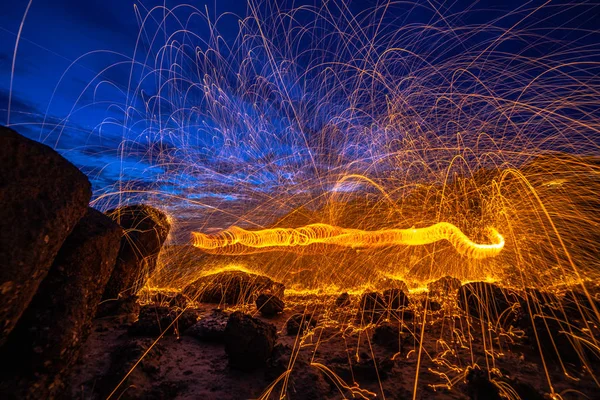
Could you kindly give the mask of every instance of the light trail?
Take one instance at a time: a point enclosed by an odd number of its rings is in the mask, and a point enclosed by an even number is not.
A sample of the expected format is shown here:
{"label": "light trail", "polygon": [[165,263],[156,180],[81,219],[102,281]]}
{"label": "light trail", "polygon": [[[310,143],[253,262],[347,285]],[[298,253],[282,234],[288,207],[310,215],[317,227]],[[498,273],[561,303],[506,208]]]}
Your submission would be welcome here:
{"label": "light trail", "polygon": [[321,244],[355,248],[368,248],[398,245],[415,246],[430,244],[443,240],[449,241],[459,254],[474,259],[481,259],[497,256],[503,248],[505,243],[503,236],[494,228],[488,228],[488,234],[491,244],[481,244],[473,242],[458,228],[454,225],[446,222],[441,222],[424,228],[396,229],[384,229],[372,231],[345,228],[324,224],[313,224],[298,228],[276,228],[253,231],[246,230],[235,226],[215,234],[205,234],[193,231],[194,246],[208,252],[223,254],[244,254],[249,249],[262,249],[266,251],[275,250],[282,247],[297,247]]}

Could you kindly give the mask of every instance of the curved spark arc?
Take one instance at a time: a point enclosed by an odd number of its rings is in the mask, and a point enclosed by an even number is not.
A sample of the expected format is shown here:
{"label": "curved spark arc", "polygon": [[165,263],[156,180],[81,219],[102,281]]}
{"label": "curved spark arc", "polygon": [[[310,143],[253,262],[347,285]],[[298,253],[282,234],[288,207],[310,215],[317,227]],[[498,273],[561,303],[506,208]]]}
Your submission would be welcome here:
{"label": "curved spark arc", "polygon": [[193,232],[194,246],[207,252],[232,255],[245,253],[249,249],[262,249],[266,251],[274,250],[278,248],[301,247],[316,244],[332,245],[341,247],[360,248],[371,248],[397,245],[416,246],[430,244],[443,240],[449,241],[459,254],[474,259],[481,259],[497,256],[504,247],[505,239],[495,228],[487,227],[490,244],[481,244],[473,242],[456,226],[447,222],[441,222],[430,226],[421,228],[399,229],[385,229],[370,231],[338,227],[323,223],[307,225],[299,228],[274,228],[255,231],[251,231],[235,226],[215,234],[205,234],[198,232]]}

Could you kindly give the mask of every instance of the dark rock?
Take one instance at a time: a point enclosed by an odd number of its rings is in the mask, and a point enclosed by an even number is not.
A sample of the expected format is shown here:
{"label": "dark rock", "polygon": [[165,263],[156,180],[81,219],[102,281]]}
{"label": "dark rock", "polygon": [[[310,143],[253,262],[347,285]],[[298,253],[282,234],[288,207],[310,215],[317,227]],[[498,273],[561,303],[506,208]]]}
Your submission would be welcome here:
{"label": "dark rock", "polygon": [[351,301],[350,302],[350,297],[348,293],[344,292],[337,297],[335,303],[337,307],[345,307],[349,305],[350,305]]}
{"label": "dark rock", "polygon": [[106,300],[102,302],[98,305],[96,314],[96,318],[100,318],[116,316],[121,316],[131,314],[139,315],[140,311],[140,305],[138,302],[138,296],[127,296],[122,298]]}
{"label": "dark rock", "polygon": [[303,334],[305,330],[315,327],[317,323],[317,319],[312,314],[308,313],[302,314],[295,314],[290,317],[286,323],[286,328],[287,334],[291,336],[299,333]]}
{"label": "dark rock", "polygon": [[500,317],[506,319],[516,317],[516,312],[507,311],[513,308],[519,301],[519,297],[513,292],[490,283],[484,282],[471,282],[460,287],[458,294],[458,301],[459,307],[470,315],[474,317],[494,323],[498,322]]}
{"label": "dark rock", "polygon": [[231,271],[226,271],[201,277],[184,288],[183,293],[199,302],[208,303],[241,304],[254,302],[260,293],[269,293],[279,297],[283,297],[284,285],[273,281],[269,278],[265,276],[249,273],[242,271],[233,270]]}
{"label": "dark rock", "polygon": [[164,332],[167,334],[176,333],[185,331],[197,322],[198,318],[197,312],[193,310],[187,310],[183,311],[171,309],[168,307],[159,307],[152,305],[148,305],[141,308],[138,320],[131,325],[128,330],[128,334],[132,336],[157,336]]}
{"label": "dark rock", "polygon": [[270,357],[277,338],[277,331],[275,326],[238,311],[233,313],[229,318],[225,330],[225,348],[229,361],[230,367],[246,371],[250,371],[263,366]]}
{"label": "dark rock", "polygon": [[388,289],[383,292],[383,297],[388,308],[392,310],[397,310],[409,306],[409,299],[404,292],[400,289]]}
{"label": "dark rock", "polygon": [[600,365],[600,355],[596,350],[592,350],[587,344],[579,340],[580,337],[586,337],[569,321],[565,316],[553,315],[542,315],[536,314],[531,319],[532,323],[526,327],[525,332],[528,341],[534,350],[542,353],[545,359],[556,362],[561,361],[566,364],[571,364],[578,368],[586,364]]}
{"label": "dark rock", "polygon": [[[122,399],[144,399],[149,398],[146,389],[154,383],[159,375],[161,368],[161,360],[164,350],[160,344],[153,345],[153,339],[134,339],[121,345],[111,353],[110,364],[106,374],[95,379],[89,385],[96,396],[91,396],[87,398],[99,398],[106,399],[109,395],[114,394],[109,398]],[[139,362],[136,368],[131,370]]]}
{"label": "dark rock", "polygon": [[262,294],[257,297],[256,302],[256,306],[259,311],[263,316],[267,317],[271,317],[282,312],[285,306],[284,302],[276,296],[268,294]]}
{"label": "dark rock", "polygon": [[169,233],[170,225],[166,214],[152,207],[145,205],[131,205],[108,211],[106,214],[118,223],[125,230],[122,238],[115,268],[106,287],[103,299],[113,299],[122,296],[135,295],[139,289],[145,285],[148,277],[155,269],[159,252]]}
{"label": "dark rock", "polygon": [[404,339],[404,334],[401,333],[398,325],[386,322],[377,325],[374,331],[373,338],[373,342],[381,346],[391,350],[397,352],[402,350],[402,343]]}
{"label": "dark rock", "polygon": [[461,286],[461,282],[459,279],[449,276],[445,276],[441,278],[428,284],[427,287],[430,293],[442,296],[455,295]]}
{"label": "dark rock", "polygon": [[359,304],[359,308],[357,316],[357,320],[364,322],[370,322],[379,320],[387,311],[387,303],[384,298],[380,293],[374,292],[365,292],[361,297]]}
{"label": "dark rock", "polygon": [[467,394],[471,400],[500,400],[501,398],[498,387],[489,379],[487,370],[477,369],[471,368],[466,376],[467,386]]}
{"label": "dark rock", "polygon": [[28,139],[8,128],[0,127],[0,257],[2,263],[0,270],[0,346],[3,344],[19,318],[28,305],[48,271],[61,246],[81,217],[85,214],[91,195],[91,187],[87,177],[73,165],[48,146]]}
{"label": "dark rock", "polygon": [[229,316],[229,314],[219,310],[215,310],[212,314],[201,318],[197,323],[193,325],[184,332],[185,334],[196,338],[201,341],[216,342],[220,342],[224,341],[224,336],[225,330]]}
{"label": "dark rock", "polygon": [[565,294],[563,299],[565,307],[580,314],[583,313],[591,315],[595,314],[594,308],[600,311],[600,296],[598,292],[595,292],[587,288],[587,294],[581,286],[569,289]]}
{"label": "dark rock", "polygon": [[528,328],[532,326],[532,317],[537,314],[542,315],[550,315],[557,312],[560,312],[560,303],[558,297],[551,293],[545,292],[532,288],[527,288],[518,299],[521,308],[519,318],[516,325],[522,328]]}
{"label": "dark rock", "polygon": [[46,277],[40,285],[37,292],[11,334],[2,350],[2,358],[15,360],[1,366],[8,369],[1,374],[4,379],[14,374],[15,378],[9,378],[11,389],[19,398],[54,397],[63,385],[62,381],[78,357],[81,345],[87,338],[91,330],[91,322],[96,312],[97,305],[114,266],[122,232],[120,227],[103,214],[93,209],[89,208],[85,216],[80,220],[64,243],[56,257]]}
{"label": "dark rock", "polygon": [[[268,381],[275,381],[291,367],[285,387],[285,398],[307,400],[326,398],[331,389],[320,370],[310,365],[310,359],[303,353],[294,353],[291,347],[287,345],[277,344],[274,348],[265,370],[265,376]],[[294,362],[290,362],[293,354],[295,354]],[[279,391],[279,387],[275,390]]]}

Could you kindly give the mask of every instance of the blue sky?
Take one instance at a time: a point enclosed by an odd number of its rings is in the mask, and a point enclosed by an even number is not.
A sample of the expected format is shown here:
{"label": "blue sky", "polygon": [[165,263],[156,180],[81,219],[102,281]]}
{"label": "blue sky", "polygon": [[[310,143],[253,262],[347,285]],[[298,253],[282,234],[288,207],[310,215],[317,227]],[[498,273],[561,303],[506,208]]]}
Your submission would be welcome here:
{"label": "blue sky", "polygon": [[[446,29],[443,35],[416,33],[408,42],[428,63],[441,63],[467,50],[478,51],[544,2],[498,1],[417,2],[408,5],[399,1],[381,17],[363,19],[367,10],[387,2],[374,0],[343,2],[325,2],[314,0],[287,2],[259,2],[258,10],[267,26],[260,27],[271,35],[274,56],[261,47],[261,38],[249,39],[240,47],[234,44],[241,20],[249,11],[243,0],[218,0],[190,2],[201,12],[208,11],[209,22],[216,23],[222,39],[212,41],[207,24],[190,17],[194,13],[171,0],[163,4],[176,11],[163,30],[155,24],[161,13],[155,11],[138,41],[139,21],[161,1],[102,0],[33,0],[22,29],[13,76],[10,124],[21,133],[55,147],[91,177],[96,197],[129,189],[137,193],[161,192],[182,201],[200,199],[209,204],[238,201],[249,193],[262,200],[284,187],[294,194],[303,181],[324,185],[316,191],[335,187],[320,179],[331,172],[360,173],[368,170],[374,173],[370,164],[381,156],[390,139],[368,121],[382,111],[367,105],[368,116],[357,114],[345,122],[350,103],[341,84],[329,99],[314,70],[304,71],[308,65],[318,65],[309,49],[318,46],[323,61],[339,60],[354,62],[351,41],[342,48],[327,29],[340,25],[364,31],[355,40],[363,45],[376,30],[381,38],[400,27],[432,25]],[[558,54],[565,44],[596,49],[588,55],[583,51],[579,57],[597,59],[599,5],[586,1],[581,7],[555,1],[535,13],[518,26],[544,36],[543,42],[531,36],[521,41],[505,40],[496,51],[535,56],[552,51]],[[29,1],[21,0],[5,3],[0,19],[0,123],[5,124],[16,36]],[[277,10],[274,4],[280,4],[282,9],[310,5],[331,17],[312,26],[312,41],[299,38],[301,30],[278,38],[282,26],[268,26],[269,16]],[[486,23],[497,27],[454,41],[448,27],[464,27]],[[338,143],[328,133],[326,148],[319,133],[328,123],[348,128]],[[204,40],[219,48],[219,56],[203,54],[203,63],[195,63],[193,46],[205,51]],[[167,31],[175,42],[191,45],[172,54],[164,48]],[[296,14],[298,26],[314,24],[314,15],[308,11]],[[407,61],[404,71],[393,71],[394,79],[414,72]],[[363,127],[382,140],[364,140]],[[179,25],[185,25],[195,36],[176,33]],[[388,42],[380,41],[372,52],[381,54]],[[240,70],[250,82],[239,83]],[[123,199],[122,195],[106,202],[107,206]],[[297,110],[304,111],[303,121],[298,123]],[[133,55],[140,66],[130,66]],[[252,93],[247,89],[258,88],[262,93]],[[285,59],[292,52],[295,63]],[[297,47],[281,49],[292,42]],[[169,89],[159,85],[169,80]],[[388,89],[380,89],[382,99]]]}

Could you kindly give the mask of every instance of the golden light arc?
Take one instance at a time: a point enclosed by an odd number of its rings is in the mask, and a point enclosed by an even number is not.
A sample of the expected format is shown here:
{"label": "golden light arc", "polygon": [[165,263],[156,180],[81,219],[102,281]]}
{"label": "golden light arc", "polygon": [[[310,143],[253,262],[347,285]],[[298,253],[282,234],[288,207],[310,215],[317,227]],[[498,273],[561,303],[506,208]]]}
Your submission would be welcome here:
{"label": "golden light arc", "polygon": [[275,228],[252,231],[235,226],[214,234],[206,234],[198,232],[192,232],[194,246],[204,251],[211,253],[233,255],[259,251],[274,251],[283,248],[297,248],[320,244],[337,246],[343,248],[372,248],[398,245],[415,246],[431,244],[446,239],[460,255],[473,259],[482,259],[497,256],[504,247],[505,243],[504,237],[494,228],[488,227],[486,232],[491,243],[483,244],[474,242],[457,227],[449,222],[441,222],[430,226],[421,228],[399,229],[385,229],[370,231],[338,227],[327,224],[312,224],[297,228]]}

